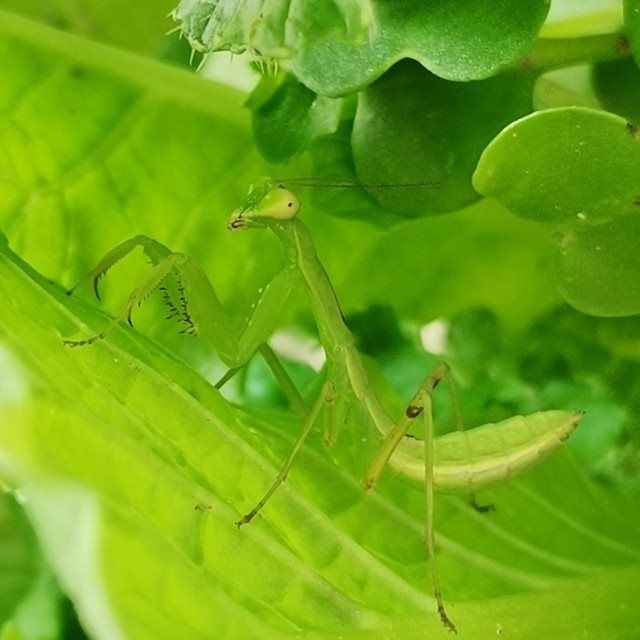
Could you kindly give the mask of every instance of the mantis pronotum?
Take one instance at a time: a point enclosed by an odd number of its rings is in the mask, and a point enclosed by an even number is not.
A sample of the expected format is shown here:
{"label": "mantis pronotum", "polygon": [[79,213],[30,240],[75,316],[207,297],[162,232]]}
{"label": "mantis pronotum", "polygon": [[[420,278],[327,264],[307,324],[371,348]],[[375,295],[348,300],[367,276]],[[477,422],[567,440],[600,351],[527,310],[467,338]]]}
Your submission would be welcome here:
{"label": "mantis pronotum", "polygon": [[[186,324],[188,332],[197,334],[213,346],[229,369],[220,386],[249,361],[257,351],[262,354],[302,422],[302,431],[273,484],[252,510],[238,521],[239,526],[251,521],[286,477],[300,448],[315,424],[321,423],[326,445],[333,444],[351,406],[359,404],[382,437],[380,448],[370,464],[364,480],[365,489],[373,488],[387,464],[425,484],[425,538],[437,606],[441,620],[448,629],[456,631],[445,611],[436,564],[433,519],[434,491],[470,493],[501,483],[535,466],[541,459],[555,451],[570,435],[582,417],[582,412],[548,411],[514,418],[434,438],[432,414],[432,393],[443,378],[451,384],[448,365],[441,363],[426,378],[401,416],[395,418],[388,414],[369,381],[364,364],[342,316],[332,285],[318,257],[307,229],[297,216],[300,206],[299,199],[281,182],[266,179],[251,188],[245,202],[229,217],[228,228],[234,231],[256,228],[270,229],[285,247],[286,259],[283,268],[266,287],[244,329],[240,331],[226,314],[208,278],[193,259],[144,236],[136,236],[111,250],[85,278],[92,279],[97,296],[99,280],[112,265],[140,246],[154,265],[130,296],[124,310],[99,334],[80,341],[65,341],[70,346],[86,345],[103,338],[123,319],[131,319],[132,309],[159,287],[171,312]],[[308,408],[267,341],[277,327],[279,312],[298,283],[306,288],[326,357],[325,380],[321,391],[312,408]],[[405,436],[412,423],[418,419],[424,422],[425,436],[422,442]],[[347,183],[335,183],[335,187],[354,186]],[[301,180],[298,184],[320,184]]]}

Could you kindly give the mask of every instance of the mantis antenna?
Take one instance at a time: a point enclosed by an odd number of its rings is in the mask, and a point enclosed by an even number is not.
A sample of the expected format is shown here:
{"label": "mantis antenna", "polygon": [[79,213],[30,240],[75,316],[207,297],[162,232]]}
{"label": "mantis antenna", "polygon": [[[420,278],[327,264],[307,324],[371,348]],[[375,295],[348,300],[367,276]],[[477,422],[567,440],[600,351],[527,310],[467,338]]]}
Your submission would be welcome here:
{"label": "mantis antenna", "polygon": [[286,185],[290,185],[315,188],[358,189],[370,189],[403,188],[430,187],[442,184],[438,181],[429,181],[409,183],[366,183],[336,180],[328,182],[326,178],[322,178],[306,177],[308,178],[278,179],[274,180],[275,183]]}

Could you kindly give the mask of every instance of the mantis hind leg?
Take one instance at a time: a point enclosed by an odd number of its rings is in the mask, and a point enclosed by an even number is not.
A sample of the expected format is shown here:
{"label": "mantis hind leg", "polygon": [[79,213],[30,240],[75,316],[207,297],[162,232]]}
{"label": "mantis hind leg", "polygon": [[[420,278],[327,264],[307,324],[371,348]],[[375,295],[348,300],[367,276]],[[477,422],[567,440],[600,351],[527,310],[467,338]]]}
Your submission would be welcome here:
{"label": "mantis hind leg", "polygon": [[449,366],[442,361],[426,378],[413,398],[404,413],[389,432],[370,464],[364,479],[364,485],[366,489],[371,489],[376,485],[382,473],[386,467],[393,453],[405,436],[412,423],[422,412],[421,405],[422,398],[424,393],[431,394],[441,380],[449,374]]}
{"label": "mantis hind leg", "polygon": [[449,375],[450,369],[446,363],[442,362],[427,377],[407,407],[404,413],[387,436],[371,463],[365,476],[364,485],[368,489],[375,485],[394,451],[399,444],[414,420],[421,416],[425,427],[424,450],[425,478],[425,544],[427,549],[432,580],[438,612],[443,623],[449,630],[456,632],[456,628],[446,614],[436,560],[434,522],[434,478],[433,474],[434,462],[434,439],[432,409],[432,393],[442,379]]}
{"label": "mantis hind leg", "polygon": [[446,613],[442,596],[442,590],[437,567],[435,548],[434,510],[434,480],[433,476],[434,460],[434,448],[433,444],[434,438],[431,395],[431,391],[426,390],[420,393],[420,401],[415,405],[422,408],[422,415],[425,428],[424,451],[425,475],[425,544],[427,549],[435,599],[439,615],[444,626],[452,632],[457,633],[456,628]]}

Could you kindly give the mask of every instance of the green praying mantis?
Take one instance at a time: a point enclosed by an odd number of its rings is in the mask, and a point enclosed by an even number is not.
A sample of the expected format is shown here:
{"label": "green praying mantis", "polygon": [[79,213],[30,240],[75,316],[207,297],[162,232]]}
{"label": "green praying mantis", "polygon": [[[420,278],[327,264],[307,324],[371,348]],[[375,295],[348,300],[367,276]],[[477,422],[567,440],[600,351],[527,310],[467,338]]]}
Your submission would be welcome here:
{"label": "green praying mantis", "polygon": [[[380,435],[381,445],[369,465],[363,482],[365,489],[373,489],[387,465],[425,485],[425,505],[424,534],[437,609],[442,622],[450,631],[457,631],[446,612],[436,562],[434,535],[434,492],[474,494],[478,491],[506,482],[531,468],[560,447],[581,421],[582,412],[545,411],[526,416],[516,416],[495,424],[488,424],[465,431],[461,429],[435,438],[432,413],[432,395],[442,379],[449,383],[455,403],[449,366],[441,362],[424,380],[400,417],[389,415],[370,382],[365,365],[345,322],[331,282],[317,255],[308,230],[298,216],[301,201],[286,187],[297,183],[265,179],[252,187],[243,203],[229,216],[229,230],[269,229],[283,245],[287,257],[281,270],[266,286],[242,330],[227,315],[205,273],[191,257],[175,252],[147,236],[137,236],[113,248],[80,282],[91,280],[99,299],[98,283],[109,268],[139,246],[154,265],[129,297],[124,309],[100,333],[80,341],[65,340],[68,346],[88,345],[107,336],[123,319],[131,322],[132,310],[156,289],[160,289],[171,314],[186,324],[186,329],[213,346],[229,370],[216,386],[220,387],[259,352],[268,364],[294,410],[300,415],[302,430],[270,488],[251,511],[238,520],[238,527],[251,521],[286,478],[303,443],[314,427],[320,423],[326,445],[333,444],[352,407],[359,406]],[[280,312],[298,284],[306,289],[326,358],[323,387],[309,409],[267,341],[277,328]],[[423,421],[424,440],[406,437],[415,420]],[[338,183],[331,186],[353,186],[348,183]]]}

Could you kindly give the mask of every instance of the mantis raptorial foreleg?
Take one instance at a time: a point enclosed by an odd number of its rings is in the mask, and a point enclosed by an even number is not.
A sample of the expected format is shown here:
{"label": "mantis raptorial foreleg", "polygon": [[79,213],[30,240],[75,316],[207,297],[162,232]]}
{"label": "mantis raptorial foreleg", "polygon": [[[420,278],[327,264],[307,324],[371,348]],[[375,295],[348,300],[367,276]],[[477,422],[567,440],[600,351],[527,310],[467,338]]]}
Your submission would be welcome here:
{"label": "mantis raptorial foreleg", "polygon": [[98,334],[81,340],[64,340],[68,346],[88,345],[107,336],[125,318],[131,325],[131,312],[157,289],[162,289],[165,301],[171,312],[169,317],[176,316],[186,324],[186,332],[196,334],[216,349],[222,361],[229,366],[232,373],[246,364],[256,351],[260,351],[296,411],[301,415],[306,412],[302,398],[291,382],[279,361],[266,342],[281,320],[282,313],[298,283],[298,273],[289,266],[284,267],[266,286],[244,328],[240,331],[227,315],[208,278],[197,262],[185,254],[173,252],[159,242],[145,236],[140,235],[122,243],[106,254],[99,262],[70,292],[87,279],[93,282],[94,291],[99,298],[98,282],[110,268],[137,247],[141,247],[154,266],[130,295],[123,311]]}
{"label": "mantis raptorial foreleg", "polygon": [[142,235],[138,235],[123,242],[115,247],[104,256],[92,270],[91,270],[72,287],[67,293],[72,294],[81,284],[87,280],[92,282],[94,292],[97,298],[100,299],[99,288],[99,281],[106,274],[109,269],[139,246],[140,246],[153,264],[157,264],[164,258],[168,256],[172,253],[167,247],[149,237]]}

